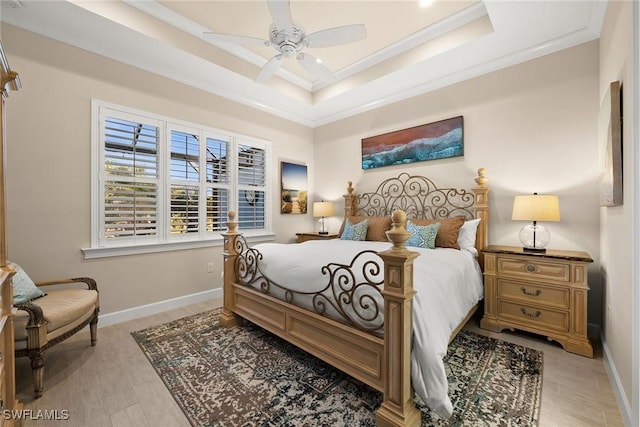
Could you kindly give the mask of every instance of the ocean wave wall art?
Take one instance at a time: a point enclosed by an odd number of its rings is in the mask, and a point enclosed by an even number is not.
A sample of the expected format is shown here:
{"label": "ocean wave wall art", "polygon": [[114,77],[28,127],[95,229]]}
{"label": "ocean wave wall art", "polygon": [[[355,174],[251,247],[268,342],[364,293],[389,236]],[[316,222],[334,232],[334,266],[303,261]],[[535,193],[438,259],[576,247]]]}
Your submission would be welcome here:
{"label": "ocean wave wall art", "polygon": [[362,168],[367,169],[395,165],[460,156],[464,156],[463,133],[463,116],[453,118],[372,137],[362,139]]}

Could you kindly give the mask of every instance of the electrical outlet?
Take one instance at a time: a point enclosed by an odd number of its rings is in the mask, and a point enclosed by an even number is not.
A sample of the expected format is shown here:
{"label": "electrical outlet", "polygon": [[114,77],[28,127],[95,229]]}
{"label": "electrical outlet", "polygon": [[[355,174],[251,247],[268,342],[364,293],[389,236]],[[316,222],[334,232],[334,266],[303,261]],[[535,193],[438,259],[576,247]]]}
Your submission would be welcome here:
{"label": "electrical outlet", "polygon": [[210,273],[214,272],[214,263],[211,262],[207,264],[207,272]]}

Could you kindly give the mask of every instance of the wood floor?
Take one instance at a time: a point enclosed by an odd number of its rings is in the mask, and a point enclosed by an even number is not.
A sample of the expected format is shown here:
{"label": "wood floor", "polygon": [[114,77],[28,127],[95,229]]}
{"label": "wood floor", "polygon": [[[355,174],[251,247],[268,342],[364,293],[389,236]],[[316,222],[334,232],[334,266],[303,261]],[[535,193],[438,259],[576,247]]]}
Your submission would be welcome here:
{"label": "wood floor", "polygon": [[[23,426],[42,426],[87,427],[112,426],[153,427],[190,426],[187,420],[131,336],[130,332],[207,310],[222,305],[219,299],[193,305],[99,329],[97,346],[91,348],[88,329],[54,347],[47,353],[44,383],[44,396],[34,401],[30,366],[27,358],[17,359],[17,396],[35,417],[39,410],[68,410],[69,420],[60,421],[26,420]],[[479,329],[477,319],[472,319],[466,328],[488,335],[542,350],[544,355],[543,390],[539,427],[572,426],[624,426],[602,359],[601,352],[597,348],[594,360],[565,352],[557,345],[540,338],[519,333],[495,334]]]}

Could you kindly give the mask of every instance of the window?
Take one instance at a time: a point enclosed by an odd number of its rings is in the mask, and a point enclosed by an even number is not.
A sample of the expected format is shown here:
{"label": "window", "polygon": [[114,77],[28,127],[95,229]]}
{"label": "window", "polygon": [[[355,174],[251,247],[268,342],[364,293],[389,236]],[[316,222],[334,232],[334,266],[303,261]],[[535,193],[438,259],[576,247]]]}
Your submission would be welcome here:
{"label": "window", "polygon": [[107,104],[94,100],[93,105],[93,174],[94,178],[93,199],[92,248],[123,247],[205,241],[220,238],[220,232],[227,230],[228,210],[237,211],[238,228],[248,235],[269,234],[270,220],[266,212],[269,142]]}

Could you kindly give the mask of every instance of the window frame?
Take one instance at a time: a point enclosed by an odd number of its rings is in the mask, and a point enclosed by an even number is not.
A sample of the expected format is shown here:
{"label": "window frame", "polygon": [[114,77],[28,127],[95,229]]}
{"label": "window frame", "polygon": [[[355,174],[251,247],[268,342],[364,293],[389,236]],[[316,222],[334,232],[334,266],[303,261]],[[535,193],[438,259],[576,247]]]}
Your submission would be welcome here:
{"label": "window frame", "polygon": [[[247,145],[264,150],[264,187],[260,187],[264,194],[264,228],[239,230],[250,241],[262,241],[273,240],[271,198],[271,145],[270,141],[189,122],[111,103],[96,99],[91,99],[91,247],[82,249],[85,259],[134,254],[160,252],[210,246],[220,246],[223,242],[222,232],[226,230],[224,226],[219,230],[207,231],[207,192],[209,188],[227,189],[228,210],[239,211],[239,196],[241,188],[238,182],[239,169],[237,151],[239,145]],[[108,117],[119,118],[145,124],[158,124],[158,173],[157,220],[158,232],[156,236],[145,238],[136,237],[111,240],[105,236],[105,136],[103,120]],[[199,197],[198,206],[198,231],[190,233],[171,233],[171,185],[179,181],[171,178],[171,131],[186,132],[197,136],[199,143],[199,177],[197,183]],[[227,142],[227,174],[230,180],[226,183],[207,182],[207,159],[206,150],[208,138]]]}

